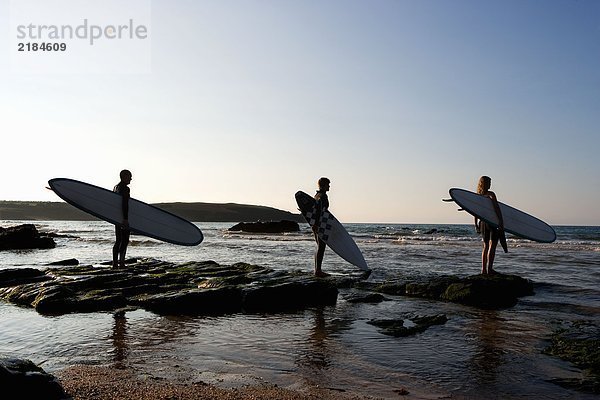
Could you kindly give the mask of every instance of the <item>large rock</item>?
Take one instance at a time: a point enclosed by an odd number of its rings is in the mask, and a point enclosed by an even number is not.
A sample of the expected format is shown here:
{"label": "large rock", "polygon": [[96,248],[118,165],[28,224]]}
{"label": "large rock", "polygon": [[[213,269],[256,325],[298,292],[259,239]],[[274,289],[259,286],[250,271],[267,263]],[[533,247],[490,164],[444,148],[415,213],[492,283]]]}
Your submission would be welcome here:
{"label": "large rock", "polygon": [[228,229],[228,231],[238,231],[254,233],[274,233],[297,232],[300,230],[299,224],[296,221],[282,220],[280,221],[272,221],[264,222],[260,221],[256,222],[241,222]]}
{"label": "large rock", "polygon": [[40,235],[35,226],[31,224],[25,224],[6,228],[0,228],[0,250],[38,249],[50,249],[55,247],[56,245],[52,238]]}
{"label": "large rock", "polygon": [[131,304],[142,307],[147,310],[161,314],[180,315],[214,315],[239,312],[242,310],[242,298],[240,289],[233,287],[226,287],[224,288],[196,289],[191,289],[183,291],[173,291],[149,295],[143,295],[132,299]]}
{"label": "large rock", "polygon": [[51,268],[38,272],[27,279],[18,276],[20,281],[15,278],[14,272],[5,273],[5,279],[0,275],[0,298],[18,305],[33,307],[40,313],[59,314],[74,312],[113,311],[129,307],[137,307],[163,314],[181,314],[204,315],[243,312],[253,312],[291,310],[314,306],[335,304],[338,292],[335,279],[320,279],[306,273],[278,271],[244,263],[221,265],[212,261],[175,264],[149,259],[145,259],[118,269],[82,265],[71,267]]}
{"label": "large rock", "polygon": [[509,275],[497,273],[493,275],[476,275],[464,278],[449,275],[425,277],[402,277],[395,280],[383,282],[359,282],[355,288],[377,292],[390,295],[416,297],[459,303],[485,309],[498,309],[510,307],[516,304],[519,297],[533,294],[533,282],[515,275]]}
{"label": "large rock", "polygon": [[25,360],[10,358],[0,358],[0,391],[4,399],[31,399],[60,400],[69,398],[66,394],[56,378],[49,374],[29,360]]}
{"label": "large rock", "polygon": [[276,282],[272,284],[266,284],[258,286],[251,286],[244,289],[243,294],[243,307],[245,311],[252,312],[275,311],[286,311],[305,308],[305,307],[325,305],[332,305],[336,303],[338,292],[337,288],[329,281],[310,278],[304,278],[287,280],[286,282]]}
{"label": "large rock", "polygon": [[505,308],[514,306],[517,302],[519,297],[521,297],[533,294],[533,285],[530,281],[515,275],[509,275],[496,273],[492,275],[477,275],[469,277],[458,282],[451,283],[441,295],[441,299],[453,302],[475,306],[480,308],[495,309]]}
{"label": "large rock", "polygon": [[73,258],[69,259],[68,259],[52,262],[45,265],[49,266],[74,266],[79,265],[79,261],[77,259]]}

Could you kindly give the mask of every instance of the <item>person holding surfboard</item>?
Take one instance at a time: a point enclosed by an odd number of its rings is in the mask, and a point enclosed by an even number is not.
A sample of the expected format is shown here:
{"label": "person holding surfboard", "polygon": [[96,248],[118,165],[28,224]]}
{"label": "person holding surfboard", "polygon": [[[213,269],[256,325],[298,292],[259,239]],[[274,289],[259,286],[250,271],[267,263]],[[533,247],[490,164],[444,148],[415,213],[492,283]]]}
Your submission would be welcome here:
{"label": "person holding surfboard", "polygon": [[122,223],[115,225],[115,231],[116,239],[113,248],[113,268],[125,268],[125,258],[130,236],[128,217],[130,193],[130,189],[128,186],[132,179],[132,173],[128,170],[125,169],[120,172],[120,182],[114,187],[113,191],[121,195],[122,199]]}
{"label": "person holding surfboard", "polygon": [[[318,181],[318,188],[319,188],[314,197],[316,201],[315,214],[315,220],[320,221],[322,212],[329,208],[329,200],[326,192],[330,190],[330,180],[322,176]],[[312,228],[317,245],[315,256],[315,265],[314,274],[318,277],[327,277],[329,274],[322,272],[322,263],[326,247],[326,243],[318,236],[318,222]]]}
{"label": "person holding surfboard", "polygon": [[491,178],[487,176],[481,176],[478,183],[477,193],[483,196],[490,198],[499,221],[499,225],[496,229],[484,221],[475,216],[474,219],[477,232],[481,234],[483,239],[482,262],[482,274],[494,274],[493,266],[497,244],[501,238],[503,241],[502,245],[506,252],[504,233],[504,225],[502,215],[495,193],[490,190],[491,184]]}

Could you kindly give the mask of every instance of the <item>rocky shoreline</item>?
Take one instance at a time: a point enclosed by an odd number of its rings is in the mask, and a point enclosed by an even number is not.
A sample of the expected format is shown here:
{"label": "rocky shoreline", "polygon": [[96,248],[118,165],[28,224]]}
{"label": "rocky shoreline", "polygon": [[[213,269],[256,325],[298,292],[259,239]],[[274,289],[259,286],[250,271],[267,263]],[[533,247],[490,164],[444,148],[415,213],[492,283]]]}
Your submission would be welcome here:
{"label": "rocky shoreline", "polygon": [[134,260],[124,268],[114,269],[109,266],[78,265],[77,260],[72,259],[57,263],[67,266],[53,266],[45,269],[21,268],[0,270],[0,299],[21,306],[32,307],[42,314],[60,314],[78,312],[112,311],[140,308],[160,314],[183,315],[213,315],[246,312],[272,312],[305,309],[303,308],[336,304],[339,288],[353,288],[356,295],[352,301],[376,302],[385,300],[384,295],[418,297],[464,304],[482,308],[507,308],[517,303],[519,297],[533,294],[533,284],[528,280],[512,275],[472,276],[464,278],[453,276],[436,276],[428,278],[402,278],[387,282],[367,282],[368,273],[348,276],[332,276],[321,280],[304,271],[280,271],[245,263],[222,265],[212,261],[192,262],[176,264],[154,259]]}
{"label": "rocky shoreline", "polygon": [[223,265],[210,261],[175,264],[153,259],[142,259],[119,269],[106,266],[96,267],[91,265],[56,267],[40,270],[28,268],[0,270],[0,299],[22,306],[32,307],[42,314],[59,314],[79,312],[113,311],[140,308],[160,314],[189,315],[215,315],[228,313],[294,310],[312,306],[329,305],[336,303],[338,291],[334,281],[318,279],[301,272],[284,272],[244,263]]}

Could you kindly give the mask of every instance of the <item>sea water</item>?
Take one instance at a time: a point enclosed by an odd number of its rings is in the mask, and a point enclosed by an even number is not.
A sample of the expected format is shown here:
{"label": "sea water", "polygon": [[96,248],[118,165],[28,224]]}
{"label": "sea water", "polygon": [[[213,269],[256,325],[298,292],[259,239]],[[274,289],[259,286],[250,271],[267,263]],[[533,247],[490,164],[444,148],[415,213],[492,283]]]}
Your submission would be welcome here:
{"label": "sea water", "polygon": [[[75,364],[133,366],[153,376],[234,386],[265,381],[293,388],[307,384],[387,398],[398,397],[396,390],[406,388],[413,397],[536,398],[590,398],[594,397],[555,385],[554,380],[581,377],[581,371],[569,363],[542,353],[553,331],[564,321],[589,320],[600,323],[600,227],[556,227],[557,241],[546,245],[509,236],[509,253],[497,252],[495,268],[500,272],[520,275],[535,282],[535,295],[522,298],[515,307],[494,312],[456,304],[393,296],[378,304],[353,304],[346,301],[347,291],[342,290],[335,306],[272,314],[237,314],[214,317],[161,316],[141,310],[127,312],[124,318],[116,318],[110,313],[69,314],[61,316],[41,316],[31,309],[0,302],[0,355],[28,358],[53,373]],[[480,271],[481,241],[471,225],[346,224],[373,271],[370,280],[377,282],[404,276],[471,275]],[[268,235],[227,232],[228,223],[197,223],[205,235],[205,241],[197,247],[174,246],[141,236],[132,236],[128,257],[150,257],[172,262],[213,260],[222,264],[245,262],[277,269],[311,271],[315,246],[308,226],[297,233]],[[115,227],[104,222],[34,221],[40,231],[59,234],[55,250],[0,251],[0,268],[44,268],[47,263],[75,257],[83,264],[99,265],[110,260]],[[405,339],[384,336],[369,320],[445,313],[449,322]],[[327,249],[323,270],[336,274],[348,274],[357,270]],[[23,221],[2,221],[3,228]]]}

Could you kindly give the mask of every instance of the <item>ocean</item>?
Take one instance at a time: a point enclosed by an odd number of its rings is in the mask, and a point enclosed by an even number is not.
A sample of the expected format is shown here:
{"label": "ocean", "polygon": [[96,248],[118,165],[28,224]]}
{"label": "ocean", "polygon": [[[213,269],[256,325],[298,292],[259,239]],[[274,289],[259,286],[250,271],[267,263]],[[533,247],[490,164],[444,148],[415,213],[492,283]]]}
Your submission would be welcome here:
{"label": "ocean", "polygon": [[[600,227],[557,226],[557,242],[545,245],[509,236],[509,254],[498,251],[494,269],[533,280],[536,295],[521,298],[513,308],[495,311],[415,298],[387,296],[388,301],[376,304],[356,304],[345,301],[351,289],[342,289],[336,306],[273,314],[237,314],[212,317],[161,316],[141,310],[126,312],[126,319],[115,319],[111,313],[70,314],[61,316],[40,316],[34,310],[0,302],[0,355],[30,359],[52,373],[76,364],[129,365],[151,376],[211,383],[229,387],[266,381],[294,389],[308,384],[382,398],[399,398],[398,391],[406,388],[410,394],[402,398],[506,398],[587,399],[595,396],[559,386],[557,380],[581,377],[582,372],[570,363],[542,353],[549,344],[551,333],[565,321],[585,320],[600,323]],[[471,225],[346,224],[373,271],[369,281],[379,282],[404,276],[472,275],[480,272],[481,241]],[[314,241],[306,224],[299,233],[276,235],[233,233],[226,231],[233,223],[197,223],[205,235],[205,241],[197,247],[180,247],[133,235],[127,257],[150,257],[175,263],[212,260],[222,264],[245,262],[282,270],[313,270]],[[33,221],[40,231],[59,234],[55,250],[0,251],[0,269],[29,267],[42,268],[50,262],[76,257],[82,264],[98,264],[110,260],[114,227],[105,222]],[[368,320],[444,313],[449,321],[407,338],[385,336]],[[358,271],[328,249],[325,255],[323,270],[335,274],[346,274]],[[25,221],[0,221],[0,227],[12,226]]]}

